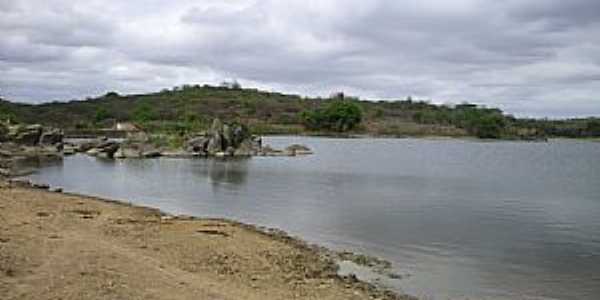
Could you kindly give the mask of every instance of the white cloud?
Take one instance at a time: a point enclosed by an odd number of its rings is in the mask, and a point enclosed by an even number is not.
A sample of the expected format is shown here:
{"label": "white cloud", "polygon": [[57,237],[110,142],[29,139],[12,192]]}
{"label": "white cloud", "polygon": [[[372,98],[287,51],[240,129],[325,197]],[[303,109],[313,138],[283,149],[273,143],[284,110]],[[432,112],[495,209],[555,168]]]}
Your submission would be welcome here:
{"label": "white cloud", "polygon": [[204,0],[152,1],[66,1],[4,0],[0,5],[0,91],[6,98],[31,102],[78,98],[114,90],[122,92],[149,92],[178,84],[212,82],[235,78],[246,84],[310,95],[326,95],[339,88],[366,97],[400,98],[411,95],[432,99],[437,102],[475,101],[490,106],[499,106],[511,113],[522,115],[576,116],[600,114],[600,25],[596,16],[599,6],[595,0],[553,1],[532,0],[522,1],[463,0],[450,2],[441,0],[311,1],[242,0],[234,1]]}

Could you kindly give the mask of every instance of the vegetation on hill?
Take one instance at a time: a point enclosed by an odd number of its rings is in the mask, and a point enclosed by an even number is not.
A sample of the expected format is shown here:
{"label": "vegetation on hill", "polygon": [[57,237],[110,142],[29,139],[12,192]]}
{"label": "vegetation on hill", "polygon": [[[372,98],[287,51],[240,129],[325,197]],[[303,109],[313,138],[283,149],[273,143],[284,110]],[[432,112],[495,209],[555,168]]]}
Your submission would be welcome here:
{"label": "vegetation on hill", "polygon": [[499,109],[482,107],[467,103],[456,105],[436,105],[423,101],[415,101],[409,97],[405,100],[391,101],[364,101],[338,93],[328,98],[310,98],[242,88],[238,83],[220,86],[186,85],[154,93],[137,95],[120,95],[114,92],[82,101],[54,102],[36,105],[12,103],[0,99],[0,119],[30,123],[40,123],[69,130],[91,130],[111,127],[118,121],[133,121],[150,131],[172,132],[182,135],[192,131],[206,130],[210,125],[210,121],[215,117],[247,124],[253,132],[260,134],[337,134],[342,133],[399,136],[476,136],[482,138],[516,138],[533,139],[547,137],[600,137],[600,120],[596,118],[561,120],[519,119],[505,114]]}
{"label": "vegetation on hill", "polygon": [[309,130],[322,130],[340,132],[346,132],[354,129],[362,122],[362,111],[359,105],[348,101],[344,101],[343,93],[336,99],[326,104],[324,108],[318,108],[316,109],[303,111],[300,116],[302,124]]}

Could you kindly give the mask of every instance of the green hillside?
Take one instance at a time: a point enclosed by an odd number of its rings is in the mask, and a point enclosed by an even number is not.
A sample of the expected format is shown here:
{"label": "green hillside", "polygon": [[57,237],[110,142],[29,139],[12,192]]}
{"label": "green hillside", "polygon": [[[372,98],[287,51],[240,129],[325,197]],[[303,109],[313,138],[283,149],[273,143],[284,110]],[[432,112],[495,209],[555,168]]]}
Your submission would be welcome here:
{"label": "green hillside", "polygon": [[[338,94],[329,98],[310,98],[229,86],[225,87],[187,85],[155,93],[139,95],[121,95],[110,93],[100,97],[79,101],[46,103],[38,105],[19,104],[0,99],[0,118],[9,118],[16,122],[39,123],[71,130],[87,130],[110,127],[117,121],[133,121],[151,131],[177,132],[182,134],[206,128],[214,117],[247,124],[254,133],[265,134],[362,134],[400,136],[476,136],[484,138],[535,138],[547,136],[588,137],[600,136],[599,119],[564,120],[556,121],[518,119],[506,115],[499,109],[478,107],[472,104],[462,104],[451,107],[436,105],[421,101],[414,101],[410,99],[394,101],[366,101]],[[351,120],[359,122],[350,126],[334,126],[338,118],[347,112],[360,113]]]}

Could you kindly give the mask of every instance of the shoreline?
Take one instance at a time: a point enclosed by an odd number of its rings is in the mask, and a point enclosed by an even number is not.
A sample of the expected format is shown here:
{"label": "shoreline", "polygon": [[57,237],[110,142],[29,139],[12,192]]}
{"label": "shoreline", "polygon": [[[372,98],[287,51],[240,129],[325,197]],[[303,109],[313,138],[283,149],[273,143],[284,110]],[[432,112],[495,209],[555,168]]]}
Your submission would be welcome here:
{"label": "shoreline", "polygon": [[554,141],[573,141],[590,142],[595,143],[600,141],[600,137],[548,137],[547,140],[529,140],[514,138],[516,139],[506,138],[490,139],[480,138],[473,136],[455,136],[433,135],[416,136],[406,135],[399,136],[397,135],[382,135],[360,134],[337,135],[317,134],[303,134],[292,133],[288,134],[265,134],[260,136],[265,137],[306,137],[321,138],[344,139],[400,139],[398,140],[408,139],[438,141],[457,141],[480,142],[493,142],[538,143],[550,143]]}
{"label": "shoreline", "polygon": [[[358,279],[352,275],[343,276],[338,273],[339,268],[337,261],[348,261],[377,270],[393,278],[393,273],[386,274],[390,267],[388,262],[372,257],[345,252],[336,252],[289,235],[283,231],[221,218],[202,218],[182,215],[174,216],[158,209],[116,200],[59,191],[48,191],[48,186],[15,180],[0,180],[0,217],[7,226],[0,226],[0,249],[9,246],[8,255],[0,253],[0,291],[1,299],[36,299],[11,288],[15,282],[22,288],[27,276],[21,279],[21,273],[32,273],[31,266],[10,265],[12,261],[36,261],[37,248],[21,248],[11,254],[10,248],[12,240],[41,241],[45,245],[50,238],[54,244],[75,231],[77,236],[92,234],[89,241],[93,248],[99,227],[102,245],[114,244],[137,253],[142,257],[160,261],[172,268],[172,272],[183,272],[182,277],[209,277],[216,268],[222,287],[212,291],[212,284],[205,288],[216,295],[215,299],[236,299],[236,294],[252,299],[416,299]],[[205,257],[207,253],[169,250],[164,256],[160,246],[167,241],[173,242],[174,249],[193,247],[210,252],[210,257]],[[43,231],[45,218],[66,227],[46,236],[37,231]],[[171,264],[182,260],[189,262],[199,260],[202,267],[199,275],[186,264],[174,268]],[[84,258],[60,257],[63,265],[93,263]],[[131,248],[130,240],[139,241],[138,231],[144,232],[142,246]],[[171,241],[173,235],[178,237],[193,228],[195,236]],[[197,245],[198,233],[206,244],[214,243],[221,247],[208,247],[201,243]],[[84,286],[72,286],[80,292],[93,293]],[[37,223],[37,230],[22,230],[17,227],[29,227],[33,223]],[[140,294],[144,291],[127,289],[117,292]],[[80,207],[94,207],[78,210],[65,210],[65,206]],[[26,215],[26,221],[14,218],[11,214]],[[99,264],[87,272],[99,272],[103,265]],[[73,229],[71,222],[82,224],[82,229]],[[11,220],[22,223],[14,228],[10,226]],[[139,284],[138,280],[131,280],[126,286]],[[39,264],[45,265],[50,257],[40,260]],[[126,227],[135,233],[129,234],[120,227]],[[74,279],[81,274],[65,276]],[[86,227],[86,223],[95,223],[91,228]],[[54,289],[53,293],[69,292]],[[269,278],[266,282],[255,276]],[[290,275],[294,280],[281,279]],[[147,255],[148,249],[158,249]],[[111,281],[111,276],[106,276],[105,280]],[[254,261],[262,261],[259,267]],[[265,258],[265,252],[277,252],[268,254]],[[189,299],[184,296],[177,299]]]}

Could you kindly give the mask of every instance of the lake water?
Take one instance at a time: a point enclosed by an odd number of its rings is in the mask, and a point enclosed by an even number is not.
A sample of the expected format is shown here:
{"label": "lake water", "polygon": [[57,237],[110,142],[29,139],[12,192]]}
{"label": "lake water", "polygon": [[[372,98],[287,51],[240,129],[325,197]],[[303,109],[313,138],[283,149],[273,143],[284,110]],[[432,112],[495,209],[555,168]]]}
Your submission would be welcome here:
{"label": "lake water", "polygon": [[298,142],[310,146],[317,153],[310,157],[259,158],[226,161],[198,159],[192,160],[169,159],[105,161],[83,156],[67,157],[63,163],[45,168],[31,178],[69,191],[123,200],[159,208],[167,212],[203,216],[232,218],[250,223],[280,228],[308,240],[336,249],[346,249],[383,257],[393,262],[403,279],[385,281],[395,288],[428,299],[600,299],[600,143],[573,141],[552,141],[548,143],[486,142],[454,140],[391,139],[344,139],[289,137],[270,137],[265,140],[276,147]]}

